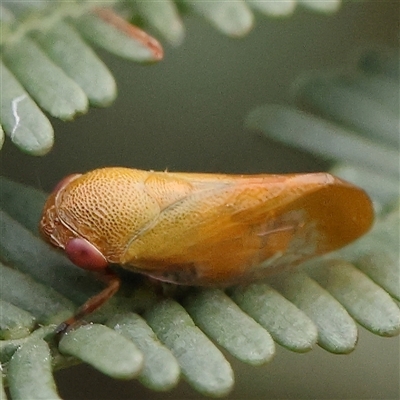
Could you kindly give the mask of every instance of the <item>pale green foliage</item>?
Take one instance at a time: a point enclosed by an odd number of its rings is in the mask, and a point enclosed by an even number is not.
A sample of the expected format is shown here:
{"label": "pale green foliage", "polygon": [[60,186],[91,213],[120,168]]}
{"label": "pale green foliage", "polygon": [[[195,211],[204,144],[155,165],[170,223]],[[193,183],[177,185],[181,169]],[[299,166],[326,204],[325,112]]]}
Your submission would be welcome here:
{"label": "pale green foliage", "polygon": [[[254,24],[253,10],[271,16],[287,16],[293,12],[296,1],[275,2],[272,7],[267,3],[248,1],[213,1],[205,2],[193,1],[175,2],[171,0],[155,1],[109,1],[105,2],[79,1],[57,2],[44,0],[36,2],[2,2],[0,9],[1,72],[0,147],[4,143],[4,133],[23,151],[33,155],[44,155],[52,148],[54,140],[53,129],[44,112],[66,121],[88,111],[89,105],[100,107],[108,106],[116,97],[116,84],[111,73],[92,49],[92,44],[122,57],[139,63],[151,63],[159,61],[163,55],[162,47],[155,39],[126,22],[131,19],[172,45],[177,45],[182,42],[185,34],[181,10],[201,16],[208,20],[221,32],[232,37],[242,36],[249,32]],[[328,13],[338,9],[341,1],[330,1],[316,7],[314,2],[304,3],[306,7]]]}

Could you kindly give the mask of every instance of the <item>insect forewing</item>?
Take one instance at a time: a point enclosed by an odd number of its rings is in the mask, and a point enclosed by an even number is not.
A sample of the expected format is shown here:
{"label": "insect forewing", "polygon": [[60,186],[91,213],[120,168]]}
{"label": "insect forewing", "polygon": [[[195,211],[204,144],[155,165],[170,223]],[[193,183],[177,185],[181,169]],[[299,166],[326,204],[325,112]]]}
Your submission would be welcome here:
{"label": "insect forewing", "polygon": [[280,268],[295,265],[310,257],[333,250],[358,237],[367,229],[372,219],[369,200],[363,191],[328,174],[323,173],[303,175],[213,176],[205,174],[169,174],[170,179],[187,180],[193,189],[178,200],[168,204],[147,230],[143,230],[137,238],[131,242],[124,256],[123,263],[135,265],[143,272],[165,280],[188,284],[228,284],[269,274]]}

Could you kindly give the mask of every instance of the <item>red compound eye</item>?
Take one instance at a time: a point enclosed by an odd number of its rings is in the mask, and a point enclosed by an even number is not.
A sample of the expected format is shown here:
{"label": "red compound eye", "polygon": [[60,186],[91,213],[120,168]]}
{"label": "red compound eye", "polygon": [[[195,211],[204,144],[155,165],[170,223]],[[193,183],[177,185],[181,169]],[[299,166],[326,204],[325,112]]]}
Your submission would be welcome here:
{"label": "red compound eye", "polygon": [[97,270],[106,268],[108,264],[107,260],[104,256],[98,249],[85,239],[79,238],[74,238],[69,241],[65,247],[65,251],[69,259],[76,265],[84,269],[91,270]]}

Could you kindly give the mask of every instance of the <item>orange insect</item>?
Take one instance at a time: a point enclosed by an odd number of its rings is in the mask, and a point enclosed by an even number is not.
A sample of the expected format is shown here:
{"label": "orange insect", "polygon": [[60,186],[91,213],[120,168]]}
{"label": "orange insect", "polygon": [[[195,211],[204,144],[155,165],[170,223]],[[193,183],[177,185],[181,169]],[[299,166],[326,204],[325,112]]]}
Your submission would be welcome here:
{"label": "orange insect", "polygon": [[40,224],[41,232],[50,243],[65,250],[68,257],[79,267],[104,272],[100,275],[109,283],[107,289],[84,305],[74,320],[98,307],[118,289],[119,281],[106,266],[114,263],[160,280],[187,285],[203,285],[228,286],[261,278],[285,268],[294,266],[312,257],[332,251],[348,244],[369,230],[373,220],[373,209],[370,199],[362,189],[326,173],[279,175],[233,175],[157,172],[123,168],[103,168],[81,175],[71,175],[60,182],[46,202]]}

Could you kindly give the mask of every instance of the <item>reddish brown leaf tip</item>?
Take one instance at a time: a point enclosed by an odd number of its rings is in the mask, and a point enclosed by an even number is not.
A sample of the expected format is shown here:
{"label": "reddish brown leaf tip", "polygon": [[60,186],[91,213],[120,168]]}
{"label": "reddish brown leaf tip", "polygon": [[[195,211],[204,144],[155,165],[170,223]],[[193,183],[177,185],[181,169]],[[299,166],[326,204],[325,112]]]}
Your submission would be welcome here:
{"label": "reddish brown leaf tip", "polygon": [[105,22],[111,25],[128,36],[139,42],[144,46],[148,48],[152,52],[154,59],[154,61],[158,61],[162,59],[164,55],[164,51],[160,43],[154,38],[136,26],[131,24],[125,20],[111,9],[107,8],[101,8],[97,7],[92,11]]}

